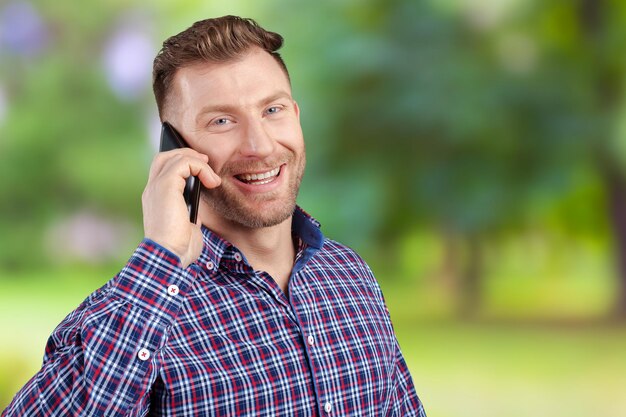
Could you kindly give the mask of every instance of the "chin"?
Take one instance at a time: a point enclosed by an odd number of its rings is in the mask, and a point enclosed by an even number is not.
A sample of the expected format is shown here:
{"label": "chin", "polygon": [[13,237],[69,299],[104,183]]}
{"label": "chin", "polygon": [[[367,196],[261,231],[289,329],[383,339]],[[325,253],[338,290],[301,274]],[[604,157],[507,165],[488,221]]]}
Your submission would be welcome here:
{"label": "chin", "polygon": [[237,225],[252,229],[256,229],[276,226],[287,220],[292,216],[295,209],[295,198],[287,204],[285,201],[275,202],[267,202],[256,204],[245,204],[244,202],[230,199],[217,198],[209,193],[203,193],[203,199],[217,217]]}

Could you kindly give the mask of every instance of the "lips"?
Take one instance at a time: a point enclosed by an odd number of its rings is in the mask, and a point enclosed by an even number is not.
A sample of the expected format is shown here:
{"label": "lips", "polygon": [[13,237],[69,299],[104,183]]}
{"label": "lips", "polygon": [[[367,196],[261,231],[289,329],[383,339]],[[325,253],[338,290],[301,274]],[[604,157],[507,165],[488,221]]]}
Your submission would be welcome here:
{"label": "lips", "polygon": [[258,173],[246,173],[235,175],[238,180],[247,184],[254,185],[261,185],[266,184],[272,182],[276,178],[277,178],[281,171],[281,167],[277,167],[269,171]]}

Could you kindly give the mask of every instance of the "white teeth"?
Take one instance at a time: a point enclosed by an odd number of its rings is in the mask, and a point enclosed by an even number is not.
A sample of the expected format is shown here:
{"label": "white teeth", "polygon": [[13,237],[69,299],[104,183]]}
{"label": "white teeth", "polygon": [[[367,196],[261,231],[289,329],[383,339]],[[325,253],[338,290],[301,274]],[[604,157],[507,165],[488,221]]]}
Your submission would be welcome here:
{"label": "white teeth", "polygon": [[[243,180],[248,181],[263,180],[269,178],[274,177],[279,174],[280,168],[281,167],[279,167],[265,173],[255,174],[242,174],[238,175],[239,178]],[[268,180],[269,181],[264,181],[258,184],[264,184],[270,181]]]}

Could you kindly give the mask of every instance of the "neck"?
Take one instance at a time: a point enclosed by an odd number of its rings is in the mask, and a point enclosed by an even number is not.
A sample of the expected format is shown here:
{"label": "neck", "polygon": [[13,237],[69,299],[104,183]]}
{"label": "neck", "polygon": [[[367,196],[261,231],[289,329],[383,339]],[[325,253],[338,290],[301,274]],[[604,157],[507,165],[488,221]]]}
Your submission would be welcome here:
{"label": "neck", "polygon": [[242,225],[210,215],[202,216],[202,223],[209,229],[237,247],[245,256],[249,263],[255,270],[268,272],[283,291],[287,293],[288,282],[295,259],[295,250],[291,234],[292,222],[292,216],[278,225],[262,228],[249,228]]}

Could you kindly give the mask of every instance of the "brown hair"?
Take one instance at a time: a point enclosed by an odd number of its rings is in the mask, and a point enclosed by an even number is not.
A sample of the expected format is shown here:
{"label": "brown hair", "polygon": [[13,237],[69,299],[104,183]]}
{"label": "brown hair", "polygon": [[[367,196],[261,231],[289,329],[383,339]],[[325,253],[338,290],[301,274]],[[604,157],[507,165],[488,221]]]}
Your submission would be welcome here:
{"label": "brown hair", "polygon": [[195,23],[184,31],[165,40],[153,63],[153,89],[160,117],[163,121],[163,113],[172,81],[177,70],[186,66],[200,62],[224,62],[236,59],[243,55],[251,48],[257,46],[268,52],[279,64],[289,80],[289,75],[285,64],[277,50],[283,45],[283,37],[276,33],[267,31],[261,27],[253,20],[230,15],[218,18],[206,19]]}

